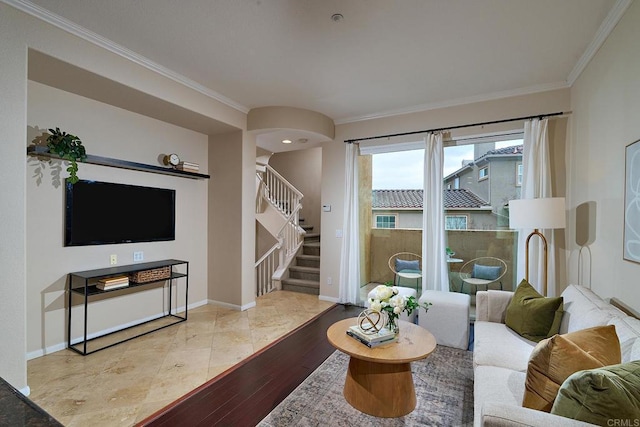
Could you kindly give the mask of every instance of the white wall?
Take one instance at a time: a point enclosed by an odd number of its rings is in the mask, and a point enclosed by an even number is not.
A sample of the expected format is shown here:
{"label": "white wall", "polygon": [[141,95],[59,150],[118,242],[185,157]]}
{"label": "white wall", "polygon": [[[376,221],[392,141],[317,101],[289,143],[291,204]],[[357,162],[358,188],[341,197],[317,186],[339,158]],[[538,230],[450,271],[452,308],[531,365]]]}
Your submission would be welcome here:
{"label": "white wall", "polygon": [[211,233],[209,241],[209,299],[214,303],[244,310],[255,305],[256,288],[255,275],[255,197],[256,193],[255,174],[255,137],[249,133],[240,131],[209,138],[210,150],[209,159],[212,170],[212,178],[209,190],[209,221]]}
{"label": "white wall", "polygon": [[0,75],[0,120],[2,131],[0,135],[0,153],[4,161],[0,173],[3,201],[0,211],[0,267],[3,273],[0,282],[0,356],[0,376],[17,388],[27,392],[26,358],[26,176],[25,148],[26,132],[27,50],[20,40],[27,28],[20,25],[21,14],[0,3]]}
{"label": "white wall", "polygon": [[[210,97],[121,56],[30,16],[4,3],[0,3],[0,129],[0,148],[4,165],[1,169],[3,203],[0,209],[2,240],[0,247],[0,263],[3,273],[0,283],[0,375],[15,387],[27,392],[26,360],[28,351],[34,350],[36,339],[41,347],[57,342],[55,329],[60,317],[60,282],[68,271],[106,265],[110,251],[98,249],[72,266],[64,259],[64,268],[55,267],[50,276],[39,278],[42,259],[27,263],[27,256],[34,259],[34,247],[27,251],[27,193],[27,186],[33,185],[25,151],[28,138],[27,95],[28,50],[32,49],[74,65],[178,107],[182,113],[194,115],[185,121],[201,121],[204,117],[228,125],[229,129],[246,129],[246,114],[219,102]],[[95,122],[101,117],[84,117],[82,122],[65,114],[65,108],[58,108],[58,112],[42,112],[36,119],[48,122],[32,124],[43,127],[54,125],[48,121],[58,118],[60,125],[70,123],[83,138],[93,153],[150,163],[146,156],[150,151],[156,155],[169,147],[177,147],[190,157],[190,153],[176,140],[162,140],[160,128],[174,138],[184,138],[198,147],[193,159],[203,165],[207,164],[208,145],[202,152],[201,137],[177,127],[150,122],[139,116],[142,128],[125,125],[125,129],[135,133],[144,142],[147,130],[154,140],[138,144],[126,141],[93,144],[96,136],[103,142],[107,136],[99,133],[105,130]],[[179,194],[197,192],[209,185],[209,181],[192,181],[128,171],[107,172],[105,167],[80,165],[80,176],[125,182],[145,183],[170,188],[175,185]],[[207,257],[202,264],[211,262],[211,254],[199,243],[202,235],[212,235],[225,224],[216,224],[214,229],[206,230],[207,224],[198,215],[192,220],[196,226],[203,225],[196,237],[183,222],[176,231],[187,239],[196,238],[195,250],[168,243],[158,250],[144,246],[145,259],[166,258],[169,253],[178,258],[187,258],[191,261]],[[254,200],[255,144],[242,142],[243,154],[236,167],[243,170],[242,197]],[[254,210],[241,212],[243,241],[253,241],[254,223],[246,219]],[[241,304],[250,305],[250,274],[244,274],[242,281],[228,286],[243,286]],[[50,207],[62,202],[62,193],[50,192],[43,187],[31,188],[50,200]],[[99,110],[110,125],[120,112],[116,109]],[[253,263],[253,243],[240,252],[251,251],[241,265]],[[122,261],[130,257],[132,250],[126,245],[119,245],[127,249],[117,253]],[[206,280],[206,274],[196,268],[194,281]],[[54,325],[36,326],[30,316],[35,316],[35,322],[42,322],[43,316]],[[206,211],[206,194],[196,204]],[[192,301],[205,296],[199,291],[191,296]],[[133,112],[121,115],[125,122],[133,117]],[[29,238],[37,239],[38,231],[29,231]],[[82,132],[85,120],[88,126],[87,139]],[[46,258],[60,255],[43,254],[46,264],[50,267]],[[74,248],[65,253],[80,253],[80,249]],[[225,176],[217,174],[215,179],[226,180]],[[184,216],[186,210],[180,210],[177,215]],[[30,313],[37,306],[38,313]],[[243,198],[243,209],[248,205]],[[26,282],[29,270],[29,288]],[[61,215],[59,210],[51,215]]]}
{"label": "white wall", "polygon": [[270,158],[269,163],[272,167],[299,190],[304,194],[302,211],[300,216],[305,219],[304,224],[314,226],[312,233],[319,233],[321,228],[321,223],[320,218],[321,210],[322,152],[322,148],[313,148],[311,149],[301,150],[277,153]]}
{"label": "white wall", "polygon": [[[68,176],[60,162],[41,162],[30,156],[27,169],[27,266],[35,266],[27,270],[27,357],[33,357],[63,348],[66,341],[66,325],[65,292],[67,272],[109,267],[109,254],[118,255],[118,265],[133,264],[133,251],[143,251],[145,262],[172,258],[190,261],[189,304],[198,306],[206,302],[207,224],[206,181],[80,163],[78,177],[86,179],[172,189],[176,189],[176,237],[175,241],[69,247],[64,247],[64,186],[50,176],[55,166],[62,168],[62,178]],[[28,82],[28,139],[42,135],[49,127],[59,127],[80,137],[89,154],[157,165],[159,155],[176,151],[184,160],[198,161],[203,171],[207,170],[207,136],[34,82]],[[161,288],[91,303],[89,311],[89,334],[161,314],[163,309]],[[82,329],[82,310],[73,310],[72,337],[80,337]],[[135,209],[135,206],[96,206],[96,210],[121,209]],[[40,184],[33,172],[44,167]],[[183,296],[184,284],[182,280],[180,287]],[[184,298],[178,302],[184,306]]]}
{"label": "white wall", "polygon": [[[570,143],[567,154],[571,161],[568,176],[568,192],[572,221],[576,206],[586,202],[596,202],[595,242],[591,246],[593,264],[592,269],[591,288],[603,297],[616,297],[640,311],[640,264],[622,260],[623,240],[625,153],[625,146],[640,139],[640,58],[638,47],[640,43],[640,4],[633,2],[614,30],[573,86],[571,92],[572,114],[570,118]],[[567,227],[570,256],[568,260],[569,279],[573,284],[578,282],[578,248],[575,242],[575,227]],[[589,285],[589,271],[585,271],[583,283]]]}

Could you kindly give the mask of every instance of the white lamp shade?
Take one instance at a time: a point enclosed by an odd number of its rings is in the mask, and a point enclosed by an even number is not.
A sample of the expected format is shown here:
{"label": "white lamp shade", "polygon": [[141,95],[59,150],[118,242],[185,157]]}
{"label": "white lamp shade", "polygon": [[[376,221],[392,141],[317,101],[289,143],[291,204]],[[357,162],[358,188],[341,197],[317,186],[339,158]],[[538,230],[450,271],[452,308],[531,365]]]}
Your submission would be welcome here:
{"label": "white lamp shade", "polygon": [[509,227],[512,229],[550,229],[565,228],[566,223],[565,212],[565,199],[561,197],[556,198],[547,198],[525,199],[513,200],[509,201]]}

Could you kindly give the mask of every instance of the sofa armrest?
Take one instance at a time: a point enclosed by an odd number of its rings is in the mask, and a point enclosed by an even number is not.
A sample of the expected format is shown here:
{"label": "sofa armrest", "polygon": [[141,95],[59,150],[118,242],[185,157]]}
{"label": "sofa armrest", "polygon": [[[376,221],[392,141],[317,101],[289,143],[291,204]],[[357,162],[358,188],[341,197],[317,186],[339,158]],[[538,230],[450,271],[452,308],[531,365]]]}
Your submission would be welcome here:
{"label": "sofa armrest", "polygon": [[497,403],[484,403],[482,411],[482,420],[481,425],[485,427],[508,427],[519,426],[542,427],[581,427],[594,426],[591,424],[567,418],[541,411],[539,411],[513,405]]}
{"label": "sofa armrest", "polygon": [[476,294],[476,321],[486,321],[500,323],[504,323],[506,313],[506,309],[510,302],[513,296],[513,292],[509,291],[498,291],[491,290],[487,291],[478,291]]}

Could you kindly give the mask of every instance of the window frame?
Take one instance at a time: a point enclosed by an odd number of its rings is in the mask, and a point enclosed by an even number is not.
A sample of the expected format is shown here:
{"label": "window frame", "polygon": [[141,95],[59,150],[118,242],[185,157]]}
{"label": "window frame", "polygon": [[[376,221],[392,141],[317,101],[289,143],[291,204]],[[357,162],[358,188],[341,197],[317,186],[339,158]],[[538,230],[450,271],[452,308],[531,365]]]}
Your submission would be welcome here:
{"label": "window frame", "polygon": [[[488,179],[490,171],[489,170],[489,165],[485,165],[487,166],[480,167],[478,170],[478,181],[482,181]],[[483,171],[487,171],[486,172],[483,176],[482,173]]]}
{"label": "window frame", "polygon": [[516,179],[515,186],[517,187],[521,187],[523,182],[524,172],[523,163],[521,162],[517,162],[516,165]]}
{"label": "window frame", "polygon": [[[376,213],[375,215],[374,213],[373,224],[374,228],[379,229],[397,229],[398,227],[398,214],[396,213],[382,214],[384,213]],[[393,227],[378,227],[378,217],[386,217],[393,218]]]}
{"label": "window frame", "polygon": [[[445,213],[445,222],[444,220],[445,231],[456,230],[468,230],[469,224],[469,215],[467,214],[449,214]],[[449,218],[464,218],[464,227],[466,228],[449,228],[447,224],[448,224],[447,219]]]}

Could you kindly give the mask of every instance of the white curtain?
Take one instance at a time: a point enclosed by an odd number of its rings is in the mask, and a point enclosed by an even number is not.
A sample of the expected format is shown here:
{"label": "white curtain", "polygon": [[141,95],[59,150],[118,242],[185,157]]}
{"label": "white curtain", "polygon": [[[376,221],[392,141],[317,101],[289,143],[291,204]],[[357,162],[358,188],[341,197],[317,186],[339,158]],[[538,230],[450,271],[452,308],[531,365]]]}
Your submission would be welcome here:
{"label": "white curtain", "polygon": [[354,143],[346,144],[344,204],[343,233],[339,287],[339,303],[359,304],[360,266],[359,223],[359,211],[358,188],[359,184],[358,167],[359,145]]}
{"label": "white curtain", "polygon": [[445,236],[443,188],[443,133],[429,133],[425,140],[424,165],[423,217],[422,224],[423,231],[422,242],[422,274],[423,278],[422,283],[423,290],[436,290],[449,291],[449,285],[448,272],[445,255]]}
{"label": "white curtain", "polygon": [[[552,197],[551,174],[549,155],[548,130],[548,119],[534,119],[525,122],[523,146],[523,180],[521,190],[521,198],[524,199]],[[543,246],[538,237],[534,236],[530,241],[529,252],[529,281],[541,294],[543,290],[543,282],[544,272],[542,260],[543,256]],[[548,286],[547,295],[556,296],[555,281],[555,271],[553,230],[539,230],[546,237],[548,244]],[[526,238],[534,230],[519,230],[518,251],[518,278],[525,278],[525,246]]]}

